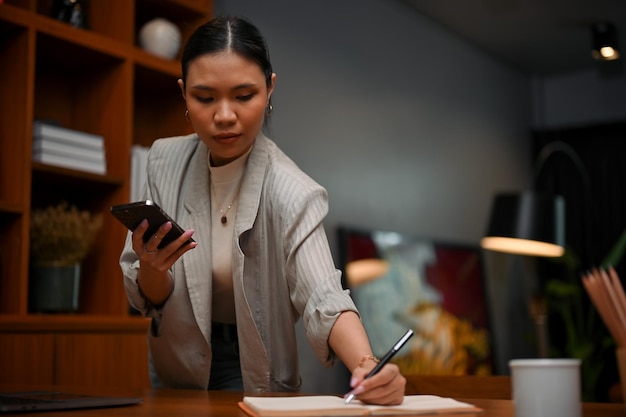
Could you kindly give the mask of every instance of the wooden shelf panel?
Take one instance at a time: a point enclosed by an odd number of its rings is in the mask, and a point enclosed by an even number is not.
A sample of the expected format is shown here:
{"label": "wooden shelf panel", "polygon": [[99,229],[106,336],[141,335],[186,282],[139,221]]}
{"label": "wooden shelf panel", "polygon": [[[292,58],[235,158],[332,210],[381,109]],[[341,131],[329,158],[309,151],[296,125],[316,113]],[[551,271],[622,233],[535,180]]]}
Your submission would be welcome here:
{"label": "wooden shelf panel", "polygon": [[15,332],[22,332],[26,333],[35,332],[86,332],[90,333],[115,332],[145,333],[149,325],[149,319],[137,316],[135,317],[123,317],[103,315],[82,315],[76,314],[72,315],[64,314],[55,315],[51,314],[5,315],[0,314],[0,333]]}
{"label": "wooden shelf panel", "polygon": [[140,28],[142,24],[153,18],[160,17],[165,17],[180,26],[179,27],[192,24],[197,24],[202,21],[207,19],[211,14],[212,6],[212,0],[136,0],[136,18],[135,27]]}
{"label": "wooden shelf panel", "polygon": [[148,353],[145,329],[139,331],[127,332],[122,333],[118,332],[60,333],[55,336],[55,370],[54,383],[60,385],[101,386],[123,386],[137,388],[149,388]]}
{"label": "wooden shelf panel", "polygon": [[[11,64],[0,65],[0,97],[0,154],[6,157],[0,157],[0,202],[5,205],[23,206],[27,200],[28,190],[27,184],[30,179],[26,157],[29,150],[28,124],[32,115],[32,91],[31,78],[33,73],[31,69],[34,59],[31,46],[34,36],[32,31],[25,27],[13,23],[0,20],[0,62]],[[20,177],[14,174],[21,173]]]}
{"label": "wooden shelf panel", "polygon": [[0,19],[3,23],[0,27],[10,24],[17,25],[24,27],[31,27],[32,14],[25,8],[17,4],[22,2],[12,1],[9,0],[4,3],[0,5]]}
{"label": "wooden shelf panel", "polygon": [[[204,16],[210,15],[212,10],[213,4],[212,0],[167,0],[166,2],[176,6],[180,8],[186,8],[190,11],[192,11],[199,15]],[[161,2],[160,0],[147,0],[146,3],[154,3]]]}
{"label": "wooden shelf panel", "polygon": [[22,205],[10,202],[8,202],[0,201],[0,216],[9,216],[21,214],[24,210],[24,208]]}
{"label": "wooden shelf panel", "polygon": [[0,215],[0,313],[4,313],[21,314],[27,312],[27,282],[23,277],[26,266],[27,255],[25,253],[27,245],[28,227],[25,217],[28,214],[16,214],[10,213],[6,215]]}
{"label": "wooden shelf panel", "polygon": [[139,318],[114,318],[98,316],[14,316],[0,316],[0,383],[48,384],[94,386],[117,386],[145,388],[149,386],[148,367],[148,354],[146,335],[150,320]]}
{"label": "wooden shelf panel", "polygon": [[[86,30],[106,37],[112,39],[127,43],[132,42],[133,15],[133,9],[134,5],[132,1],[124,0],[88,0],[82,2],[81,9],[85,24]],[[36,0],[36,12],[39,17],[45,18],[59,23],[66,26],[71,29],[76,29],[69,24],[58,19],[54,14],[53,5],[53,0]]]}
{"label": "wooden shelf panel", "polygon": [[50,334],[7,334],[0,332],[0,370],[0,383],[44,384],[52,384],[54,377],[54,335]]}
{"label": "wooden shelf panel", "polygon": [[18,7],[23,9],[27,9],[32,5],[32,1],[30,0],[4,0],[4,4],[13,6],[14,7]]}
{"label": "wooden shelf panel", "polygon": [[93,174],[88,172],[74,170],[61,167],[53,166],[36,162],[32,162],[33,174],[33,179],[42,182],[48,181],[53,182],[61,181],[72,187],[85,188],[97,187],[98,188],[111,188],[118,187],[124,184],[125,180],[123,177],[119,176]]}
{"label": "wooden shelf panel", "polygon": [[120,41],[86,29],[76,28],[67,24],[45,16],[33,16],[32,25],[40,34],[66,41],[68,44],[72,44],[104,54],[123,59],[127,57],[131,45]]}
{"label": "wooden shelf panel", "polygon": [[[181,77],[181,69],[180,62],[176,60],[168,60],[149,53],[139,48],[135,48],[133,56],[136,66],[143,68],[147,70],[160,73],[166,76],[170,76],[176,80]],[[136,79],[136,82],[141,82],[141,79]]]}

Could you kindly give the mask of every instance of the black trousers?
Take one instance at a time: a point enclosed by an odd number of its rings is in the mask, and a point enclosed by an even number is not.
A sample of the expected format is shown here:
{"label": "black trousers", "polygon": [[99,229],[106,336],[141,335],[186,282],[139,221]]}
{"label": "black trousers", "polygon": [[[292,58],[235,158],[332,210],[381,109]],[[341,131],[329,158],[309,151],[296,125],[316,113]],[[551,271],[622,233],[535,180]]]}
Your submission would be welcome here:
{"label": "black trousers", "polygon": [[213,322],[211,340],[212,352],[211,375],[208,390],[222,390],[243,391],[243,384],[240,364],[239,349],[236,325]]}

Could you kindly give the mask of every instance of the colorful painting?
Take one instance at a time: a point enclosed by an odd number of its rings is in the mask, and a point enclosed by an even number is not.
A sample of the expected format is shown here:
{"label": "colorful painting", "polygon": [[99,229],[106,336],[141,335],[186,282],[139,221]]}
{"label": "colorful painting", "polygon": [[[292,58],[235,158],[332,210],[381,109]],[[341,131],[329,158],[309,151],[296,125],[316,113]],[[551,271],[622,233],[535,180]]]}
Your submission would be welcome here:
{"label": "colorful painting", "polygon": [[489,323],[480,247],[445,243],[389,231],[365,231],[341,227],[339,231],[344,285],[350,289],[370,339],[375,356],[383,356],[401,335],[410,327],[416,334],[395,356],[394,361],[407,374],[466,375],[491,374],[493,365]]}

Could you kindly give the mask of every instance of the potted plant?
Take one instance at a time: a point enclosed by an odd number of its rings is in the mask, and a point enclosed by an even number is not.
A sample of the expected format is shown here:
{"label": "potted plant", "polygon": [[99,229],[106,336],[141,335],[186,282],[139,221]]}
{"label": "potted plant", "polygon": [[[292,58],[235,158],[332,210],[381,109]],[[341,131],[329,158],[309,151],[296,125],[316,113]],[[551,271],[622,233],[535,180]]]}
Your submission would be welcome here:
{"label": "potted plant", "polygon": [[30,269],[29,292],[29,310],[36,312],[72,312],[78,310],[78,300],[81,264],[88,253],[102,224],[102,217],[86,211],[82,211],[64,201],[57,205],[32,210],[30,226]]}
{"label": "potted plant", "polygon": [[[559,347],[553,346],[553,355],[581,359],[582,389],[582,396],[584,401],[606,401],[598,396],[597,388],[601,381],[601,375],[614,356],[616,344],[606,329],[595,308],[589,300],[581,282],[580,262],[578,258],[571,250],[567,249],[563,257],[554,260],[564,266],[567,273],[562,277],[554,277],[549,279],[546,284],[546,292],[552,316],[558,319],[560,324],[564,330],[564,343]],[[626,230],[624,230],[618,240],[599,266],[606,269],[610,266],[617,266],[626,252]]]}

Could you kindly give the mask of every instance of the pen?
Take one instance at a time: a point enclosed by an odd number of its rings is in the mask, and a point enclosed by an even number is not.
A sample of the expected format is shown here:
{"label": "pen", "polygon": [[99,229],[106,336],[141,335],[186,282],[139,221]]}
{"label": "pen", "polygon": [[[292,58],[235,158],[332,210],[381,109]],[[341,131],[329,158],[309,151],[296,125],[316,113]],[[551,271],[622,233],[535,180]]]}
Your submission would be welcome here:
{"label": "pen", "polygon": [[[366,375],[364,379],[367,379],[378,373],[401,348],[405,344],[407,340],[413,336],[413,330],[408,330],[385,355],[370,372]],[[355,390],[352,390],[345,399],[344,403],[347,404],[351,402],[356,396],[353,392]]]}

